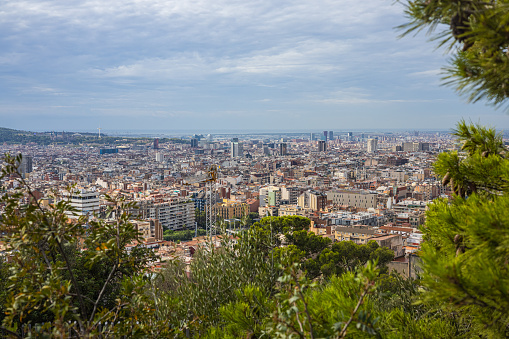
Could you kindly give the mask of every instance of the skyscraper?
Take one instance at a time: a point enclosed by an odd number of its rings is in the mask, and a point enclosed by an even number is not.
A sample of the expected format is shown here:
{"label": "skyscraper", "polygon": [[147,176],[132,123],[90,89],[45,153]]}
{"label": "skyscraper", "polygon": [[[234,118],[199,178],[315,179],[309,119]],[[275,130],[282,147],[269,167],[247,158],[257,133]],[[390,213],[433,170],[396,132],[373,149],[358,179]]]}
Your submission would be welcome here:
{"label": "skyscraper", "polygon": [[32,162],[32,157],[27,155],[23,155],[22,157],[22,161],[20,165],[19,169],[22,175],[24,175],[28,173],[31,173],[33,169]]}
{"label": "skyscraper", "polygon": [[153,144],[153,149],[159,149],[159,139],[157,138],[155,138]]}
{"label": "skyscraper", "polygon": [[287,155],[287,144],[285,143],[281,143],[279,146],[280,151],[280,155],[283,156]]}
{"label": "skyscraper", "polygon": [[242,143],[238,142],[238,139],[239,138],[233,138],[237,140],[237,141],[232,141],[231,144],[231,157],[234,158],[238,157],[242,157],[243,153],[243,147]]}
{"label": "skyscraper", "polygon": [[367,142],[367,149],[368,153],[373,153],[377,151],[377,147],[378,141],[377,139],[368,139]]}
{"label": "skyscraper", "polygon": [[318,148],[319,152],[326,152],[327,148],[327,144],[326,141],[322,140],[320,140],[318,145],[319,146]]}
{"label": "skyscraper", "polygon": [[331,141],[334,140],[333,131],[329,131],[328,134],[329,134],[328,139],[329,140]]}
{"label": "skyscraper", "polygon": [[327,131],[323,131],[324,139],[326,142],[328,137],[328,132]]}
{"label": "skyscraper", "polygon": [[194,148],[198,147],[198,139],[196,138],[192,138],[191,141],[191,147]]}

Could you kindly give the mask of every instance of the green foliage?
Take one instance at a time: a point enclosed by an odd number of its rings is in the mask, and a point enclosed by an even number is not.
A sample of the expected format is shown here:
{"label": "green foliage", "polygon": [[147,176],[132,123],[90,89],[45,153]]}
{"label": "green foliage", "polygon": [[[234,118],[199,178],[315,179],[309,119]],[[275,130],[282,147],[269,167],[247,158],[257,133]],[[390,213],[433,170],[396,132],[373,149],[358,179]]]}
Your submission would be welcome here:
{"label": "green foliage", "polygon": [[396,308],[391,311],[384,313],[380,321],[381,328],[380,331],[384,333],[383,337],[392,339],[407,338],[419,339],[436,338],[440,338],[444,339],[451,338],[473,338],[472,333],[468,331],[469,323],[462,323],[455,317],[454,313],[438,312],[425,313],[420,316],[416,316],[411,313],[407,313],[401,308]]}
{"label": "green foliage", "polygon": [[270,314],[274,307],[274,301],[270,299],[266,292],[255,286],[249,285],[240,290],[236,291],[236,300],[221,307],[219,311],[226,324],[222,327],[213,327],[208,330],[207,338],[237,338],[244,337],[257,338],[262,336],[270,316]]}
{"label": "green foliage", "polygon": [[463,121],[461,121],[454,133],[462,143],[462,153],[455,152],[439,154],[438,158],[434,165],[434,170],[443,180],[444,185],[450,184],[456,194],[462,197],[475,193],[489,198],[504,193],[509,192],[509,161],[505,158],[506,152],[501,135],[496,133],[495,130],[476,125],[468,125]]}
{"label": "green foliage", "polygon": [[195,219],[197,223],[199,229],[206,229],[206,212],[204,211],[200,211],[200,209],[196,208],[195,211]]}
{"label": "green foliage", "polygon": [[260,222],[255,223],[253,226],[258,227],[263,227],[268,229],[272,229],[274,233],[284,234],[302,230],[308,230],[310,225],[310,219],[304,217],[298,216],[289,216],[273,217],[269,216],[261,219]]}
{"label": "green foliage", "polygon": [[[84,216],[71,221],[67,215],[75,211],[65,199],[54,204],[47,209],[43,209],[34,197],[31,204],[23,205],[20,202],[25,193],[33,197],[32,191],[22,177],[18,175],[19,189],[2,197],[5,209],[0,230],[8,235],[3,240],[12,252],[12,264],[10,266],[5,316],[2,331],[18,332],[21,325],[29,323],[50,322],[40,330],[48,335],[59,336],[72,330],[80,336],[86,337],[98,332],[98,323],[115,315],[116,322],[122,323],[128,317],[125,309],[127,304],[118,302],[124,295],[122,284],[126,277],[133,278],[133,274],[142,274],[145,266],[153,257],[150,251],[140,248],[127,252],[126,245],[135,242],[141,243],[140,235],[132,224],[128,221],[130,216],[123,211],[133,208],[132,204],[110,197],[106,197],[115,206],[117,218],[114,222],[105,222],[101,220],[87,222]],[[7,154],[4,159],[7,165],[2,168],[2,178],[15,173],[22,159],[20,155],[13,157]],[[85,247],[84,251],[79,250],[81,246]]]}
{"label": "green foliage", "polygon": [[451,204],[443,200],[435,202],[428,212],[428,221],[425,228],[427,240],[422,247],[423,271],[423,283],[428,288],[425,299],[441,302],[444,308],[458,311],[463,316],[469,318],[479,331],[496,336],[508,335],[507,328],[509,321],[509,273],[507,269],[509,258],[509,216],[506,212],[509,208],[509,195],[504,195],[488,200],[475,194],[466,199],[455,199]]}
{"label": "green foliage", "polygon": [[8,268],[8,264],[5,262],[0,258],[0,324],[4,317],[5,307],[7,300],[8,293],[7,295],[8,280],[9,274]]}
{"label": "green foliage", "polygon": [[[178,241],[182,242],[183,241],[188,241],[192,240],[195,236],[195,231],[193,230],[187,230],[179,231],[168,230],[164,231],[164,240],[177,242]],[[201,236],[206,235],[206,230],[204,229],[199,229],[197,230],[198,236]]]}
{"label": "green foliage", "polygon": [[308,257],[313,254],[317,254],[321,252],[331,244],[331,239],[319,236],[318,236],[311,232],[304,230],[294,231],[293,233],[289,233],[285,235],[288,243],[295,245],[298,249],[305,252]]}
{"label": "green foliage", "polygon": [[339,277],[334,276],[323,286],[318,286],[316,282],[312,282],[298,273],[297,265],[290,266],[279,279],[282,286],[281,292],[276,295],[277,301],[277,307],[272,316],[272,320],[268,323],[266,333],[272,338],[289,338],[294,337],[309,338],[343,338],[347,337],[356,338],[369,337],[378,333],[378,318],[374,311],[373,304],[368,297],[375,292],[376,288],[375,280],[378,273],[375,268],[376,264],[369,262],[365,267],[361,267],[355,272],[349,272]]}
{"label": "green foliage", "polygon": [[423,284],[425,291],[421,298],[426,302],[438,304],[440,310],[458,315],[462,322],[467,322],[471,324],[470,334],[480,334],[484,337],[494,338],[508,336],[509,310],[509,272],[506,267],[509,260],[509,217],[507,213],[509,206],[508,182],[509,178],[509,160],[505,158],[506,152],[501,136],[494,130],[460,122],[454,134],[463,142],[462,153],[456,153],[440,155],[435,165],[436,172],[443,177],[445,182],[450,181],[457,194],[451,201],[440,199],[434,202],[427,213],[427,221],[423,230],[426,241],[422,246],[421,257],[423,261]]}
{"label": "green foliage", "polygon": [[394,252],[387,248],[380,248],[375,241],[371,241],[363,245],[358,245],[350,241],[344,241],[332,244],[331,248],[326,248],[320,253],[316,259],[310,258],[306,260],[303,267],[307,270],[309,277],[314,278],[323,275],[325,278],[333,275],[340,275],[346,272],[355,270],[355,268],[361,265],[365,265],[370,260],[377,262],[381,271],[385,272],[387,269],[386,265],[394,259]]}
{"label": "green foliage", "polygon": [[182,323],[194,333],[205,333],[210,326],[218,326],[224,322],[223,317],[219,311],[221,307],[236,300],[240,293],[247,293],[245,289],[254,285],[263,295],[271,295],[276,279],[279,274],[275,261],[279,258],[272,255],[273,244],[271,240],[270,233],[263,229],[255,227],[240,234],[236,242],[228,238],[223,238],[220,249],[210,249],[210,242],[206,247],[197,251],[189,267],[189,276],[186,272],[184,265],[178,261],[170,262],[161,273],[157,286],[172,299],[179,300],[173,309],[175,316],[175,321]]}
{"label": "green foliage", "polygon": [[478,124],[468,124],[462,119],[458,124],[457,128],[453,131],[453,135],[457,137],[463,144],[461,149],[466,152],[470,156],[477,154],[483,155],[485,157],[490,154],[504,157],[506,151],[501,133],[497,133],[495,129],[491,128],[487,128]]}
{"label": "green foliage", "polygon": [[505,1],[474,0],[470,1],[440,0],[405,0],[405,13],[410,22],[399,27],[405,30],[404,35],[427,28],[431,34],[439,27],[438,31],[431,40],[438,40],[440,45],[449,44],[454,53],[446,70],[448,75],[446,84],[454,86],[460,94],[468,94],[469,101],[475,102],[484,99],[493,104],[499,106],[506,102],[509,94],[509,63],[507,49],[509,42],[509,3]]}

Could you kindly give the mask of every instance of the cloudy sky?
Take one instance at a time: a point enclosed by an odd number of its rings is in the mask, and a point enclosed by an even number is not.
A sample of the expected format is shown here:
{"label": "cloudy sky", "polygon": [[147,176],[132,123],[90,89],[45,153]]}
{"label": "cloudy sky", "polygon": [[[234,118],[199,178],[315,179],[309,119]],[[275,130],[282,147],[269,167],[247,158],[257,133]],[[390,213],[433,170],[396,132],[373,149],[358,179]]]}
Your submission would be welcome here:
{"label": "cloudy sky", "polygon": [[484,104],[466,104],[452,89],[440,86],[440,70],[448,57],[423,35],[398,39],[399,32],[393,28],[405,22],[402,6],[390,0],[175,0],[1,0],[0,8],[0,126],[32,130],[93,130],[99,126],[106,130],[138,129],[163,130],[286,130],[335,129],[449,129],[462,117],[501,128],[509,128],[509,115]]}

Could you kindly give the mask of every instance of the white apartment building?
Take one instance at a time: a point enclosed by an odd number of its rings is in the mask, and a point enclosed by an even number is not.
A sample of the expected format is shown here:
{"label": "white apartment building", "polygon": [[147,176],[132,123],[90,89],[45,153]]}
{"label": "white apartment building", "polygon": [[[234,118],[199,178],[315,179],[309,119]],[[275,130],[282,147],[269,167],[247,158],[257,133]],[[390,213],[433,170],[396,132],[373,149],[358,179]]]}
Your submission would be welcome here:
{"label": "white apartment building", "polygon": [[367,152],[369,153],[373,153],[377,151],[378,141],[377,139],[368,139],[367,142]]}
{"label": "white apartment building", "polygon": [[152,201],[141,201],[138,203],[139,209],[133,211],[133,215],[135,214],[143,219],[157,219],[165,231],[166,229],[174,230],[180,230],[190,228],[194,228],[195,224],[195,208],[193,200],[178,198],[174,198],[167,201],[157,203]]}
{"label": "white apartment building", "polygon": [[73,213],[68,213],[68,215],[76,214],[78,216],[87,215],[91,216],[94,214],[99,212],[100,206],[99,193],[94,191],[90,191],[83,189],[77,189],[70,192],[65,192],[64,195],[65,198],[69,199],[71,207],[75,208],[77,211]]}

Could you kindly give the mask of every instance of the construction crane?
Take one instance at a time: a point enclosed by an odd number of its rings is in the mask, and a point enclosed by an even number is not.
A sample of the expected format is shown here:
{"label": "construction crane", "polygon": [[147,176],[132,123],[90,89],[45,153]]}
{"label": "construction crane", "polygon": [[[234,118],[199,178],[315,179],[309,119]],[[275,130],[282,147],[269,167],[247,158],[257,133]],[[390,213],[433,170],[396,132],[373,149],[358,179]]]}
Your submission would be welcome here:
{"label": "construction crane", "polygon": [[215,205],[216,195],[215,184],[217,180],[218,176],[218,170],[220,167],[216,165],[211,165],[208,170],[205,176],[194,178],[184,179],[184,185],[190,185],[198,183],[205,183],[205,189],[206,203],[205,207],[206,213],[206,230],[209,236],[212,242],[212,230],[215,226],[216,220],[215,215],[213,212],[213,206]]}

